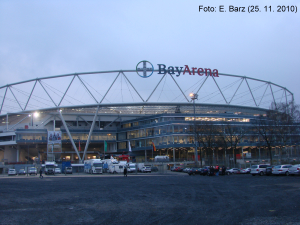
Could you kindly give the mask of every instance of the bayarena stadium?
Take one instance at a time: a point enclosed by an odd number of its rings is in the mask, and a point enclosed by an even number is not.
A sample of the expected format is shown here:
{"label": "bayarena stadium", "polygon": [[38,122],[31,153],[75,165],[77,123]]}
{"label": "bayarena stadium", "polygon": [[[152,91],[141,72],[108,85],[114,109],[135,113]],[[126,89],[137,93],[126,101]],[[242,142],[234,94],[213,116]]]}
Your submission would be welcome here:
{"label": "bayarena stadium", "polygon": [[[268,152],[264,143],[259,137],[250,133],[245,135],[238,144],[236,153],[232,148],[214,142],[209,148],[194,141],[196,136],[196,124],[205,121],[213,125],[231,124],[235,126],[252,127],[258,116],[266,114],[272,103],[286,103],[294,100],[292,92],[286,88],[272,82],[240,75],[224,74],[215,69],[197,68],[197,65],[183,65],[173,66],[161,64],[153,65],[147,61],[140,61],[134,70],[101,71],[73,73],[39,78],[8,84],[0,87],[0,117],[1,121],[0,132],[0,161],[4,164],[40,163],[45,160],[68,161],[75,163],[81,163],[86,159],[94,159],[113,156],[128,155],[133,162],[151,162],[157,156],[169,156],[170,162],[198,161],[205,165],[214,163],[225,164],[231,167],[235,154],[237,162],[252,163],[268,161]],[[298,154],[298,148],[297,143],[290,143],[287,154],[291,157]],[[277,146],[273,146],[272,153],[275,159],[278,153]]]}

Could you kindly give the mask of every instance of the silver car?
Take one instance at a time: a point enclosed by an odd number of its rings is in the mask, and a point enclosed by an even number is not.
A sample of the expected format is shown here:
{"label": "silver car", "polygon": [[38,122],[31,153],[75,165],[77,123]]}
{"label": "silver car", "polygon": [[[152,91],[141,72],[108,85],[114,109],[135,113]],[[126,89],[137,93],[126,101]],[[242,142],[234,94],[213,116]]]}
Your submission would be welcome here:
{"label": "silver car", "polygon": [[293,166],[291,165],[276,165],[278,166],[274,166],[274,168],[272,170],[272,174],[275,175],[287,175],[288,177],[289,173],[289,168]]}
{"label": "silver car", "polygon": [[8,172],[8,176],[13,175],[17,175],[17,173],[15,169],[9,169]]}
{"label": "silver car", "polygon": [[37,175],[37,169],[35,167],[31,167],[30,169],[29,167],[28,174],[30,175],[35,174],[33,175]]}
{"label": "silver car", "polygon": [[300,164],[296,164],[298,165],[294,165],[288,169],[290,170],[289,171],[290,175],[300,175]]}
{"label": "silver car", "polygon": [[270,165],[266,164],[260,164],[258,165],[252,165],[251,168],[250,174],[252,174],[252,176],[258,175],[262,176],[262,175],[266,174],[266,168]]}

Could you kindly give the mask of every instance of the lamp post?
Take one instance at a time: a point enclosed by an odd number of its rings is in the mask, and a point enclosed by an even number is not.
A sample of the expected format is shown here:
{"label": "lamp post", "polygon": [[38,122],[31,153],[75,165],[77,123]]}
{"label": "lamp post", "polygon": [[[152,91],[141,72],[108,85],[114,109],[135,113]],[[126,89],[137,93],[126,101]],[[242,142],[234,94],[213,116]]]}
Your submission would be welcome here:
{"label": "lamp post", "polygon": [[193,102],[194,110],[194,140],[195,150],[194,154],[195,158],[195,163],[197,167],[198,165],[198,157],[197,146],[197,142],[196,138],[197,140],[196,129],[195,114],[195,100],[198,99],[198,94],[192,93],[191,92],[190,96]]}

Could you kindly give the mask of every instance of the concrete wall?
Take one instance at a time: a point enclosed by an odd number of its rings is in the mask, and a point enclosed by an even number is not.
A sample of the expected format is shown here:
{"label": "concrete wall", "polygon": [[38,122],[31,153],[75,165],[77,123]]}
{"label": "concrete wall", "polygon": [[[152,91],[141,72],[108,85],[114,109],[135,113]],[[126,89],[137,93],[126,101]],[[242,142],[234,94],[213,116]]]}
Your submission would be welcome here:
{"label": "concrete wall", "polygon": [[17,162],[17,151],[16,147],[13,147],[9,145],[10,146],[5,146],[4,151],[4,156],[3,158],[7,160],[9,162]]}

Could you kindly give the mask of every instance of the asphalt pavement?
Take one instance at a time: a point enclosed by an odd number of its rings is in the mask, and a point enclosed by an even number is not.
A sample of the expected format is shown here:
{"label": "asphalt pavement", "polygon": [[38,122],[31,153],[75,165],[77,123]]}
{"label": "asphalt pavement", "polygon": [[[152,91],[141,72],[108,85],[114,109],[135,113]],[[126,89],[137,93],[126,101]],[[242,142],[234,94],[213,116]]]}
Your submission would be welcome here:
{"label": "asphalt pavement", "polygon": [[122,175],[89,175],[79,174],[51,176],[45,176],[42,180],[37,176],[20,176],[12,177],[0,176],[0,224],[112,224],[234,224],[249,225],[255,224],[259,225],[270,224],[300,224],[300,195],[300,176],[252,176],[247,174],[239,175],[213,177],[196,175],[190,176],[184,173],[170,172],[162,175],[157,173],[145,174],[129,174],[127,178]]}

